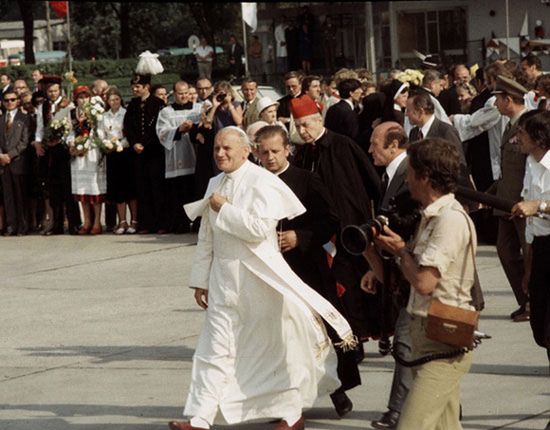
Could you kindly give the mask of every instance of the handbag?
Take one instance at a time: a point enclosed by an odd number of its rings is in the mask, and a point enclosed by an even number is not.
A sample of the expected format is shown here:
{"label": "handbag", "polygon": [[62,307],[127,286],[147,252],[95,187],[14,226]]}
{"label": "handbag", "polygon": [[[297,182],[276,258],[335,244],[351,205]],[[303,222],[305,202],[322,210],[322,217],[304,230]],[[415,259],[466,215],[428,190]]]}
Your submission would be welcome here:
{"label": "handbag", "polygon": [[[477,328],[480,313],[478,311],[465,309],[445,304],[436,299],[432,299],[428,313],[427,324],[425,334],[428,339],[453,346],[471,349],[474,347],[474,333]],[[470,224],[465,214],[468,227],[470,231],[470,250],[474,263],[474,267],[476,266],[473,246],[473,238]]]}
{"label": "handbag", "polygon": [[428,312],[426,331],[426,338],[442,343],[458,347],[473,348],[474,340],[474,333],[477,328],[479,317],[479,312],[461,308],[445,304],[436,299],[433,299]]}

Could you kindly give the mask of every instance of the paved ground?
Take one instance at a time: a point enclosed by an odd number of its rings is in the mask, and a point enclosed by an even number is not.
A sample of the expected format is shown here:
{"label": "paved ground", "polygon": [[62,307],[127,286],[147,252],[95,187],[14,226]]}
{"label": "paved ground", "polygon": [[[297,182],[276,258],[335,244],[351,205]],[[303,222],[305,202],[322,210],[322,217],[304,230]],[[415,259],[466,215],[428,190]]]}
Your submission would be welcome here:
{"label": "paved ground", "polygon": [[[167,430],[166,421],[180,417],[189,384],[192,353],[203,318],[186,286],[195,236],[122,236],[104,235],[99,237],[45,237],[0,238],[0,430]],[[478,262],[487,302],[480,329],[493,335],[493,339],[484,343],[476,353],[471,373],[465,379],[462,391],[465,429],[544,429],[550,418],[550,381],[545,353],[533,343],[528,323],[511,323],[507,316],[516,306],[492,247],[480,247]],[[363,385],[349,393],[356,407],[346,420],[337,420],[328,398],[321,399],[313,410],[306,412],[307,428],[311,430],[354,430],[371,428],[368,423],[385,410],[393,366],[392,359],[377,355],[377,345],[370,343],[367,347],[367,358],[361,366]],[[271,425],[258,424],[237,427],[250,430],[270,429]]]}

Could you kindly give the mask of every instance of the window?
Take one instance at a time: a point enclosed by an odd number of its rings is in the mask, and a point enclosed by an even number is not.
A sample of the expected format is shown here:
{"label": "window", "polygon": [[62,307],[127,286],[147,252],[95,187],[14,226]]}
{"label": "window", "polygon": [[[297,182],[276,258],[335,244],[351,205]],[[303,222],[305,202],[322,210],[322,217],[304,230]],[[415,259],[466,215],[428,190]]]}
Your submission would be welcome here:
{"label": "window", "polygon": [[415,61],[413,49],[425,54],[434,54],[438,53],[444,56],[465,60],[466,52],[466,14],[464,9],[460,8],[449,10],[425,11],[410,12],[406,11],[399,12],[397,19],[400,57],[407,64]]}

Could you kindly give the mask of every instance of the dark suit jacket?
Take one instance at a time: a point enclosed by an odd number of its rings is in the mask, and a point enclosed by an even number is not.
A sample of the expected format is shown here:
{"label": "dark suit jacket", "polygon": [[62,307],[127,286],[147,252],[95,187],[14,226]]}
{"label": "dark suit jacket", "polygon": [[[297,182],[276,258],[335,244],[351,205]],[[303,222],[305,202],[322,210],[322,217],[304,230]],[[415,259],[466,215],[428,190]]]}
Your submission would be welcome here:
{"label": "dark suit jacket", "polygon": [[334,132],[348,137],[356,141],[359,132],[358,117],[357,113],[353,110],[347,101],[342,100],[329,108],[326,114],[325,123],[326,128]]}
{"label": "dark suit jacket", "polygon": [[9,155],[11,159],[10,164],[2,167],[9,170],[14,174],[23,174],[27,173],[27,164],[26,152],[29,142],[29,119],[27,115],[18,110],[15,116],[11,127],[9,131],[6,130],[5,114],[0,119],[0,152]]}
{"label": "dark suit jacket", "polygon": [[159,112],[164,106],[164,102],[160,99],[151,94],[145,101],[143,108],[141,105],[141,99],[135,96],[128,105],[126,115],[125,113],[123,124],[124,130],[124,134],[131,146],[137,143],[141,143],[145,148],[141,156],[145,158],[164,158],[165,151],[158,138],[156,131],[156,124]]}
{"label": "dark suit jacket", "polygon": [[438,97],[439,102],[447,114],[448,115],[460,114],[461,112],[460,104],[458,99],[458,95],[456,89],[454,85],[449,88],[442,91]]}
{"label": "dark suit jacket", "polygon": [[[454,127],[435,118],[434,121],[427,134],[424,138],[441,138],[446,140],[454,146],[459,152],[461,164],[467,165],[466,164],[463,147],[458,133]],[[419,140],[419,127],[415,126],[411,131],[409,137],[410,142],[413,143]]]}

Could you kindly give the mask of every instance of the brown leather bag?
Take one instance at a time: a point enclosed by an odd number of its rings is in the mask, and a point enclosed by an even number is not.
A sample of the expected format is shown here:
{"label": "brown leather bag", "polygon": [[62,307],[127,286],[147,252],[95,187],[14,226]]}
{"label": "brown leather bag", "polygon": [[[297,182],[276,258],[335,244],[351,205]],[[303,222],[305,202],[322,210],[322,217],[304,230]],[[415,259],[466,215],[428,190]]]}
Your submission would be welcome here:
{"label": "brown leather bag", "polygon": [[474,332],[477,328],[479,317],[479,312],[448,305],[445,304],[436,299],[433,299],[429,309],[426,330],[426,337],[432,340],[446,344],[459,347],[473,348],[474,338]]}
{"label": "brown leather bag", "polygon": [[[427,338],[435,341],[454,346],[472,349],[474,345],[474,333],[477,328],[480,312],[461,308],[455,306],[447,305],[434,298],[431,302],[428,312],[427,324],[425,333]],[[473,246],[473,235],[471,227],[467,217],[465,216],[468,227],[470,231],[470,240],[469,244],[471,256],[475,267],[475,254]]]}

